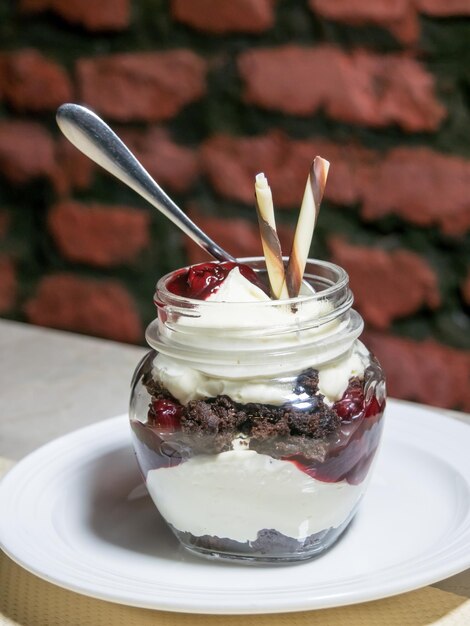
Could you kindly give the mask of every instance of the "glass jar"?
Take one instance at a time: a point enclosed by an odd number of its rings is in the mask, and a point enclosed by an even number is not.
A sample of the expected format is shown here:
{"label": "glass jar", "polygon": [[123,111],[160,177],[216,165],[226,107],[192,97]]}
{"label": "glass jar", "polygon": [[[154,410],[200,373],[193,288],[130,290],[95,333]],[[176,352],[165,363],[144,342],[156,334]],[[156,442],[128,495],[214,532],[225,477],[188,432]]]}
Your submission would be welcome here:
{"label": "glass jar", "polygon": [[[187,268],[168,274],[158,282],[155,297],[158,316],[148,327],[146,338],[152,349],[138,366],[133,379],[130,412],[134,449],[147,487],[153,501],[179,541],[190,551],[209,557],[258,561],[294,561],[315,557],[333,544],[350,524],[369,481],[371,466],[380,441],[385,403],[385,382],[379,363],[358,339],[363,329],[363,319],[351,307],[353,300],[346,272],[335,264],[309,259],[304,276],[304,296],[287,300],[231,303],[190,299],[171,292],[167,285],[184,274]],[[265,271],[264,258],[241,259],[261,276]]]}

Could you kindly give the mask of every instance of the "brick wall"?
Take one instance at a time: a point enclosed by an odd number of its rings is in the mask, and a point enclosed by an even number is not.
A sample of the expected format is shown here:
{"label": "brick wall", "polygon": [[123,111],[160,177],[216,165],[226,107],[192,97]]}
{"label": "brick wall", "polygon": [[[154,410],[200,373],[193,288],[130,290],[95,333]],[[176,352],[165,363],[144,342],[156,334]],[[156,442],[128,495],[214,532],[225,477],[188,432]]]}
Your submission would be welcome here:
{"label": "brick wall", "polygon": [[142,342],[143,328],[153,316],[152,293],[157,276],[204,255],[168,222],[120,184],[82,157],[60,135],[54,123],[54,109],[64,101],[81,101],[93,107],[117,129],[165,189],[220,244],[236,255],[260,253],[253,203],[253,176],[263,169],[272,183],[281,239],[287,250],[311,159],[318,152],[332,161],[332,169],[311,254],[339,262],[349,270],[357,304],[367,323],[367,340],[385,365],[392,395],[469,411],[470,345],[470,244],[470,110],[470,3],[466,0],[196,0],[7,0],[0,4],[0,313],[4,317],[131,342]]}

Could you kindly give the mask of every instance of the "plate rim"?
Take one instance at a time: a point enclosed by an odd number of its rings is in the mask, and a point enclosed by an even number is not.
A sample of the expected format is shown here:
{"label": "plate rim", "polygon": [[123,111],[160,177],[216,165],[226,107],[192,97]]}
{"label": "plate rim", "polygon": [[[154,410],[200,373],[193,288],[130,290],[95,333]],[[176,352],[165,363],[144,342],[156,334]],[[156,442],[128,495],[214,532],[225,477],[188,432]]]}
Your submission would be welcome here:
{"label": "plate rim", "polygon": [[[388,582],[386,591],[380,588],[370,590],[365,588],[359,592],[356,588],[349,591],[342,591],[340,597],[333,593],[327,598],[324,593],[319,601],[298,598],[292,603],[283,598],[269,598],[260,603],[248,601],[244,607],[236,603],[232,606],[226,606],[226,597],[223,608],[220,603],[206,602],[192,598],[182,604],[181,598],[172,599],[158,598],[151,601],[134,597],[121,597],[117,591],[114,595],[109,590],[104,591],[74,584],[69,581],[53,575],[30,563],[5,543],[2,530],[9,516],[4,516],[3,523],[0,518],[0,546],[7,556],[29,572],[53,584],[80,594],[125,605],[150,609],[186,613],[197,613],[227,615],[282,613],[330,608],[376,600],[420,588],[461,572],[470,566],[470,550],[466,557],[466,551],[461,551],[460,558],[454,558],[446,567],[440,566],[437,571],[430,569],[416,578],[414,583],[406,582],[410,574],[393,582]],[[127,414],[122,414],[81,428],[52,440],[26,456],[9,470],[0,481],[0,509],[4,500],[8,501],[9,489],[37,458],[47,457],[49,450],[61,449],[61,444],[85,437],[102,429],[107,430],[114,424],[127,421]],[[406,408],[448,429],[460,431],[470,438],[469,424],[440,412],[434,408],[408,403]],[[402,419],[392,413],[404,408],[402,403],[389,400],[385,424]],[[103,449],[103,442],[97,436],[96,450]],[[417,419],[411,415],[410,420]]]}

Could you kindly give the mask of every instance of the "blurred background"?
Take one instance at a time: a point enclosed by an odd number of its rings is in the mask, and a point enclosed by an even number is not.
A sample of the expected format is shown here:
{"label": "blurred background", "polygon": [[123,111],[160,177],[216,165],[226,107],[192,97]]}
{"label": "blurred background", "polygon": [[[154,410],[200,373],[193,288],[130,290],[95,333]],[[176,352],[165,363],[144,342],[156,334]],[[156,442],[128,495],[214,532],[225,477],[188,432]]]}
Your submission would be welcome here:
{"label": "blurred background", "polygon": [[56,107],[67,100],[90,105],[125,139],[157,181],[211,237],[236,256],[261,254],[254,204],[253,175],[263,170],[271,182],[283,250],[287,254],[311,160],[317,153],[331,160],[330,177],[310,255],[341,263],[349,271],[358,309],[366,320],[365,340],[386,367],[391,395],[450,408],[470,410],[470,105],[470,0],[44,0],[3,0],[0,5],[0,309],[1,317],[132,343],[142,343],[144,327],[154,316],[152,299],[156,278],[180,265],[204,260],[204,254],[152,208],[81,155],[61,137],[53,119]]}

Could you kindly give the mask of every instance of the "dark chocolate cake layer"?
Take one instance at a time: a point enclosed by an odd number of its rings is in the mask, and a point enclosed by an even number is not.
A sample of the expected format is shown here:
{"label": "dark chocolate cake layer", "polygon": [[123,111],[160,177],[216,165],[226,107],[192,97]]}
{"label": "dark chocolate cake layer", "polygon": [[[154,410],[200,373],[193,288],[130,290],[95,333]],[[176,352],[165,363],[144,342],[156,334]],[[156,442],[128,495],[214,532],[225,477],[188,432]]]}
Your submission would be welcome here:
{"label": "dark chocolate cake layer", "polygon": [[341,419],[334,410],[326,405],[324,398],[318,391],[318,371],[309,368],[297,378],[293,395],[298,398],[302,408],[296,408],[295,402],[278,406],[256,403],[240,404],[225,395],[191,401],[184,407],[171,394],[149,375],[143,381],[152,399],[148,415],[148,423],[150,427],[157,425],[158,418],[153,407],[162,401],[174,405],[178,414],[179,426],[178,440],[190,445],[194,454],[214,454],[230,450],[233,439],[241,434],[249,438],[249,448],[261,453],[269,454],[275,458],[280,458],[294,454],[300,454],[307,459],[321,460],[325,453],[325,443],[340,429]]}
{"label": "dark chocolate cake layer", "polygon": [[225,395],[190,401],[185,407],[180,403],[148,372],[142,381],[151,397],[146,423],[131,421],[131,426],[138,441],[136,449],[144,471],[161,467],[172,467],[196,455],[216,454],[229,451],[236,445],[278,459],[291,461],[313,478],[326,482],[346,481],[352,484],[359,484],[367,474],[378,445],[383,424],[381,419],[386,402],[380,391],[377,396],[375,381],[379,379],[375,370],[376,363],[374,358],[365,370],[363,379],[351,376],[343,396],[330,407],[326,404],[318,386],[318,371],[311,368],[304,371],[295,380],[290,402],[280,406],[257,403],[240,404]]}
{"label": "dark chocolate cake layer", "polygon": [[312,558],[330,548],[342,534],[349,525],[354,515],[354,510],[338,528],[329,528],[313,534],[300,541],[294,538],[286,536],[274,529],[264,529],[258,532],[256,541],[239,542],[232,539],[208,535],[200,536],[195,536],[188,532],[182,532],[172,527],[173,532],[185,546],[208,556],[222,556],[226,555],[266,560],[295,560]]}
{"label": "dark chocolate cake layer", "polygon": [[337,529],[327,529],[311,535],[301,541],[285,535],[274,529],[264,529],[258,532],[257,539],[254,541],[239,542],[232,539],[206,535],[197,537],[188,532],[175,531],[180,540],[187,545],[213,552],[220,553],[228,552],[229,553],[252,555],[256,554],[274,556],[290,555],[312,549],[317,545],[323,544],[323,541],[328,533]]}

